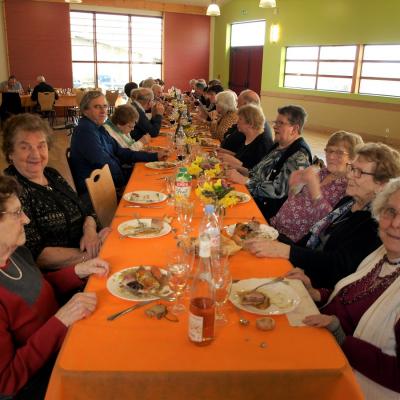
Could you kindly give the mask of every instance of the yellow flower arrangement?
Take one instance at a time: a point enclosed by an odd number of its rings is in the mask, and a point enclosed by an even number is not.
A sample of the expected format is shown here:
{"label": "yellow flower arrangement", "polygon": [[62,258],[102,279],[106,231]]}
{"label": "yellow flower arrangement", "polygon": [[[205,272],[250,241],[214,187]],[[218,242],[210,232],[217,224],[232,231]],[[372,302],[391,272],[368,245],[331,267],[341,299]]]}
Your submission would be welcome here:
{"label": "yellow flower arrangement", "polygon": [[188,168],[188,172],[193,176],[197,177],[204,173],[205,176],[210,179],[219,177],[222,172],[221,164],[219,163],[217,159],[208,159],[201,156],[197,156],[195,160],[191,164]]}
{"label": "yellow flower arrangement", "polygon": [[239,198],[232,193],[229,193],[234,189],[225,183],[224,184],[220,178],[215,182],[206,182],[202,185],[198,186],[195,191],[196,195],[200,198],[200,200],[206,204],[214,204],[221,207],[226,208],[234,205],[239,202]]}

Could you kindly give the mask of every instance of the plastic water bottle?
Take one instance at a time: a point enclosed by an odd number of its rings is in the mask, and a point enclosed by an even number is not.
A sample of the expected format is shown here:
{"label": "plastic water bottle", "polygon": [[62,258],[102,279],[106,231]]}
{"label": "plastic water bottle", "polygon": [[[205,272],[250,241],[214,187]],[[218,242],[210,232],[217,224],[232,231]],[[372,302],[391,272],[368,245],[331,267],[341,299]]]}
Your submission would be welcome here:
{"label": "plastic water bottle", "polygon": [[215,288],[211,271],[211,245],[209,236],[203,233],[200,237],[199,250],[199,263],[191,286],[188,331],[189,340],[196,345],[203,346],[211,343],[214,338],[215,306]]}
{"label": "plastic water bottle", "polygon": [[204,209],[205,213],[199,227],[199,238],[204,234],[208,235],[210,239],[210,243],[212,256],[218,254],[220,249],[220,230],[218,218],[215,212],[214,205],[207,204]]}
{"label": "plastic water bottle", "polygon": [[185,167],[180,167],[175,179],[175,197],[178,201],[181,198],[189,198],[191,191],[191,184],[192,178]]}

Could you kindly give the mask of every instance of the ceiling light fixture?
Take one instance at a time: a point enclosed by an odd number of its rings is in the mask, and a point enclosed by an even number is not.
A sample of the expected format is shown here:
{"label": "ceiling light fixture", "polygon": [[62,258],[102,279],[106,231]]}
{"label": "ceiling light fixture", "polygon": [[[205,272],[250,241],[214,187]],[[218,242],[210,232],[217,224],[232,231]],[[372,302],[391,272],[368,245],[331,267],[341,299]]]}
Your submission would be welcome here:
{"label": "ceiling light fixture", "polygon": [[260,0],[259,7],[264,8],[275,8],[276,6],[276,0]]}
{"label": "ceiling light fixture", "polygon": [[82,0],[63,0],[67,3],[75,4],[79,4],[82,3]]}
{"label": "ceiling light fixture", "polygon": [[206,14],[208,16],[220,16],[220,9],[218,5],[217,5],[215,1],[212,1],[209,5],[207,9]]}

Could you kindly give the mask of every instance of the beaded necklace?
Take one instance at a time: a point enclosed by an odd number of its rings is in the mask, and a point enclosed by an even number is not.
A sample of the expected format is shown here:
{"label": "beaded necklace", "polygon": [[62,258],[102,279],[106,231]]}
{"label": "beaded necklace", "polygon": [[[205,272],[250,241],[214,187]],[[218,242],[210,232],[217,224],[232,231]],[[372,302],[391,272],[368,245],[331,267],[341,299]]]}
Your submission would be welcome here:
{"label": "beaded necklace", "polygon": [[21,270],[15,262],[10,258],[10,261],[15,267],[18,272],[18,276],[15,277],[10,275],[7,273],[1,268],[0,267],[0,272],[4,275],[10,279],[15,280],[20,280],[22,278],[22,274],[23,275]]}
{"label": "beaded necklace", "polygon": [[386,263],[393,266],[399,265],[400,261],[391,262],[385,254],[378,262],[370,272],[360,279],[348,285],[341,290],[339,294],[339,299],[342,304],[347,305],[357,302],[378,290],[384,290],[391,285],[396,278],[400,275],[400,268],[396,268],[392,273],[382,277],[379,276],[383,265]]}

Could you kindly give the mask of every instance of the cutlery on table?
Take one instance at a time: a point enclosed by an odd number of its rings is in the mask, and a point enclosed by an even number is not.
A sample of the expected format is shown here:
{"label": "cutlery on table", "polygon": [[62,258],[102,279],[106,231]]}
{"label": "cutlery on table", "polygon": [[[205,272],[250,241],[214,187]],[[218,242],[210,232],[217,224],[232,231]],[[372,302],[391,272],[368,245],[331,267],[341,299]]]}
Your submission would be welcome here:
{"label": "cutlery on table", "polygon": [[144,205],[124,205],[125,208],[144,208],[155,209],[159,209],[163,208],[162,206],[158,206]]}
{"label": "cutlery on table", "polygon": [[109,321],[112,321],[119,317],[137,309],[141,307],[151,303],[159,299],[151,299],[153,300],[149,300],[138,303],[123,310],[113,314],[107,317],[108,322]]}
{"label": "cutlery on table", "polygon": [[280,276],[273,279],[272,280],[259,285],[256,287],[250,290],[251,291],[256,291],[258,289],[267,285],[273,284],[281,282],[286,283],[284,280],[285,278],[282,276]]}

